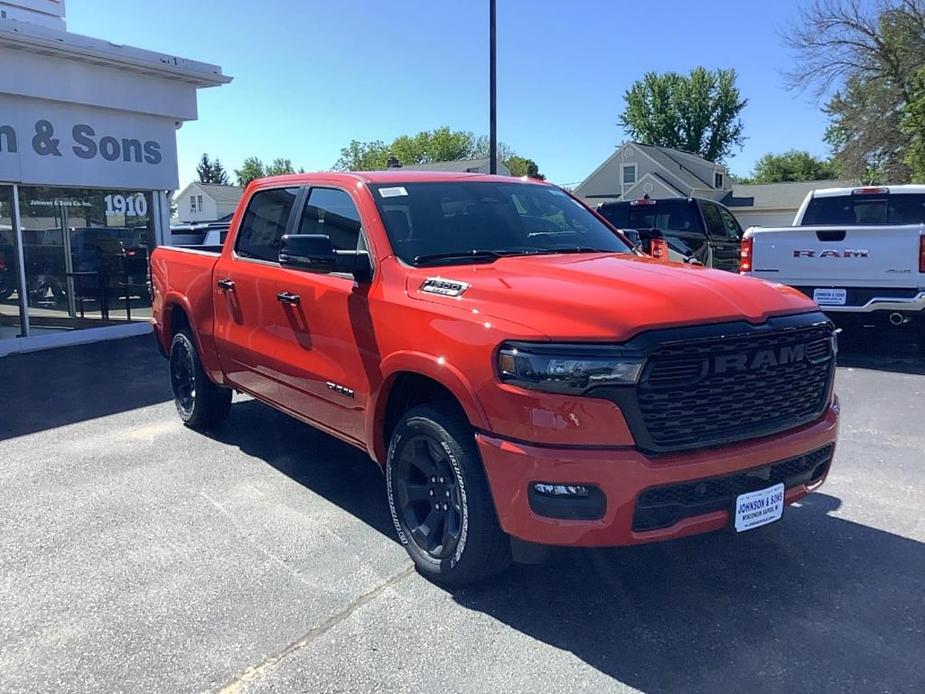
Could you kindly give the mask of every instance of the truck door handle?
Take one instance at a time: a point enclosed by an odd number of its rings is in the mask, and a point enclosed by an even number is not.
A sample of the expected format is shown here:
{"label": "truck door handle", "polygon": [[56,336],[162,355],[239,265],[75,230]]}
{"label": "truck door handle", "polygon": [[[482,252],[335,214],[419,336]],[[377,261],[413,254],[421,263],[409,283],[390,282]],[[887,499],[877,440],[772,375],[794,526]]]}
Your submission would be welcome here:
{"label": "truck door handle", "polygon": [[217,281],[217,287],[224,291],[230,291],[234,290],[235,286],[235,282],[230,279],[221,279]]}
{"label": "truck door handle", "polygon": [[300,295],[284,291],[277,294],[277,299],[282,303],[292,305],[298,305],[300,302]]}

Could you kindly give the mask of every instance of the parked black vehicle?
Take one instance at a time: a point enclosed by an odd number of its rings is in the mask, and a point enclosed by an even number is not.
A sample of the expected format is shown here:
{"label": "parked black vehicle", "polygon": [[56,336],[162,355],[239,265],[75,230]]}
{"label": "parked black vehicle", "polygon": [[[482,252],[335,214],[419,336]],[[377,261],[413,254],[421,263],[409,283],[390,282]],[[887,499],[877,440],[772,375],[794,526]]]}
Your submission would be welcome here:
{"label": "parked black vehicle", "polygon": [[147,228],[80,227],[69,230],[70,250],[70,272],[64,253],[63,229],[23,230],[23,249],[27,271],[27,289],[32,305],[54,305],[67,301],[68,277],[74,282],[75,298],[100,300],[103,293],[108,300],[121,295],[146,297],[148,293],[148,255]]}
{"label": "parked black vehicle", "polygon": [[731,212],[725,206],[710,200],[695,198],[675,198],[663,199],[643,198],[643,199],[602,204],[598,208],[598,212],[621,230],[632,230],[639,239],[663,238],[667,245],[670,260],[697,264],[738,273],[741,241],[743,230]]}

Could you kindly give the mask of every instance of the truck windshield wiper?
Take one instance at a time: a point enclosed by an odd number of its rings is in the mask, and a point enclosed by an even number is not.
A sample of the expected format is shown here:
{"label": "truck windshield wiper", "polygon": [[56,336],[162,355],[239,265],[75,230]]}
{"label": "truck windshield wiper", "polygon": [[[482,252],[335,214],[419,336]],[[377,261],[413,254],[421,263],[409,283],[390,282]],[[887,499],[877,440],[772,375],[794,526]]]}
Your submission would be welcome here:
{"label": "truck windshield wiper", "polygon": [[474,249],[470,251],[459,251],[419,255],[414,257],[413,262],[415,266],[446,263],[451,264],[458,262],[491,262],[509,253],[502,251],[484,250]]}
{"label": "truck windshield wiper", "polygon": [[616,253],[617,251],[580,246],[558,248],[512,249],[511,250],[503,249],[492,250],[474,249],[470,251],[429,254],[416,256],[413,260],[415,266],[447,263],[451,264],[459,262],[482,262],[489,263],[501,257],[510,256],[543,255],[565,253]]}
{"label": "truck windshield wiper", "polygon": [[530,254],[537,254],[582,253],[597,253],[608,254],[617,253],[620,251],[612,250],[605,250],[592,247],[578,246],[567,246],[569,247],[554,248],[539,250],[530,252]]}

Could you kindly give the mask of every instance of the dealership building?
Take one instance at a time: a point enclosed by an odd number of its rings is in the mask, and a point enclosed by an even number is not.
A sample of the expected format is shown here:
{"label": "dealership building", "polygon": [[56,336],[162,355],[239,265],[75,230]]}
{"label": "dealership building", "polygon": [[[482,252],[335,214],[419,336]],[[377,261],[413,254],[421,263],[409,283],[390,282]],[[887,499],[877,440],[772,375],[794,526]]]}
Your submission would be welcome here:
{"label": "dealership building", "polygon": [[197,89],[229,83],[220,67],[67,32],[64,0],[0,0],[0,355],[148,332],[151,312],[148,265],[149,250],[169,239],[170,193],[178,188],[176,132],[184,122],[197,119]]}

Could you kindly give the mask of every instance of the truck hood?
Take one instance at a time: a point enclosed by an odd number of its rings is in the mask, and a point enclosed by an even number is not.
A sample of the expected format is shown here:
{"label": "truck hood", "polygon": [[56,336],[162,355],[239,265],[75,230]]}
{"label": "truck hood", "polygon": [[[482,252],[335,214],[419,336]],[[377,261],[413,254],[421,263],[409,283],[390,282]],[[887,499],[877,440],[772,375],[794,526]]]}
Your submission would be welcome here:
{"label": "truck hood", "polygon": [[[516,323],[558,340],[624,340],[648,329],[743,320],[759,324],[772,315],[815,311],[815,304],[801,293],[785,286],[717,270],[661,262],[636,256],[595,254],[504,257],[485,265],[416,268],[409,273],[406,288],[410,298],[470,311],[483,320],[491,317]],[[459,296],[447,296],[422,290],[422,285],[431,278],[468,284]]]}

